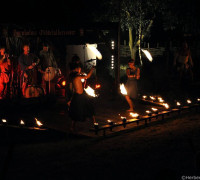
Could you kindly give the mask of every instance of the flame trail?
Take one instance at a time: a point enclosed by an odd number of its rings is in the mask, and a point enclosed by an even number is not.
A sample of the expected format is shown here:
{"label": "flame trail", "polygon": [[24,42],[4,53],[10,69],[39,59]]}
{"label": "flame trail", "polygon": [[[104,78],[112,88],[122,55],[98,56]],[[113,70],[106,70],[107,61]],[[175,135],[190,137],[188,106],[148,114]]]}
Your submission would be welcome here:
{"label": "flame trail", "polygon": [[152,62],[153,59],[149,51],[142,49],[141,49],[143,53],[144,51],[144,53],[150,62]]}
{"label": "flame trail", "polygon": [[127,91],[124,85],[125,84],[120,84],[120,90],[123,95],[127,95]]}
{"label": "flame trail", "polygon": [[98,96],[96,95],[94,90],[89,86],[86,88],[84,88],[85,91],[89,96],[96,97]]}

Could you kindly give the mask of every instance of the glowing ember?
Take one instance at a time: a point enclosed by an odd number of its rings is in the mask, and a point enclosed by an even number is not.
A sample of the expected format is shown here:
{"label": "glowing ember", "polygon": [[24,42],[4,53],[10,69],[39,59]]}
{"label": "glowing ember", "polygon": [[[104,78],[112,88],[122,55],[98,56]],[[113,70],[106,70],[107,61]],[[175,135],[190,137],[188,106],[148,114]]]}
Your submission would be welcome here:
{"label": "glowing ember", "polygon": [[188,99],[187,102],[189,104],[191,104],[191,100]]}
{"label": "glowing ember", "polygon": [[7,123],[7,120],[6,119],[2,119],[3,124],[4,123]]}
{"label": "glowing ember", "polygon": [[20,124],[23,125],[25,124],[23,120],[20,120]]}
{"label": "glowing ember", "polygon": [[35,119],[38,126],[42,126],[43,125],[36,117]]}
{"label": "glowing ember", "polygon": [[169,109],[169,105],[167,103],[163,103],[163,106],[167,109]]}
{"label": "glowing ember", "polygon": [[159,110],[156,108],[150,108],[155,112]]}
{"label": "glowing ember", "polygon": [[180,102],[175,103],[178,105],[176,106],[180,106],[181,105]]}
{"label": "glowing ember", "polygon": [[146,99],[148,97],[145,95],[143,95],[143,99]]}
{"label": "glowing ember", "polygon": [[93,97],[97,97],[97,95],[96,95],[94,90],[89,86],[88,87],[84,89],[88,95]]}
{"label": "glowing ember", "polygon": [[144,51],[144,53],[150,62],[152,62],[153,59],[149,51],[142,49],[141,49],[143,53]]}
{"label": "glowing ember", "polygon": [[126,117],[121,116],[121,119],[126,119]]}
{"label": "glowing ember", "polygon": [[102,59],[102,55],[101,54],[97,49],[95,46],[88,44],[86,44],[89,49],[94,53],[99,60],[101,60]]}
{"label": "glowing ember", "polygon": [[96,84],[95,87],[95,89],[98,89],[102,86],[100,84]]}
{"label": "glowing ember", "polygon": [[127,91],[124,85],[125,84],[120,84],[120,90],[123,95],[127,95]]}
{"label": "glowing ember", "polygon": [[134,113],[130,112],[130,116],[134,118],[136,118],[140,115],[138,113]]}

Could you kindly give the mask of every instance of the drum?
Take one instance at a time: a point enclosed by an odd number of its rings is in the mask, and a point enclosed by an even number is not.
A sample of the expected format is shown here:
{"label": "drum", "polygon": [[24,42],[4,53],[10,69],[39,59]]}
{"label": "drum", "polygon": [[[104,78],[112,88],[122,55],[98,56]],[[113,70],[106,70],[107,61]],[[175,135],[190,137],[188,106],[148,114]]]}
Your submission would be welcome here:
{"label": "drum", "polygon": [[44,95],[44,91],[43,88],[42,88],[38,86],[28,86],[25,90],[24,97],[27,98],[39,97]]}
{"label": "drum", "polygon": [[45,81],[49,81],[53,80],[57,75],[58,77],[60,72],[58,68],[51,67],[47,67],[43,76],[43,77]]}

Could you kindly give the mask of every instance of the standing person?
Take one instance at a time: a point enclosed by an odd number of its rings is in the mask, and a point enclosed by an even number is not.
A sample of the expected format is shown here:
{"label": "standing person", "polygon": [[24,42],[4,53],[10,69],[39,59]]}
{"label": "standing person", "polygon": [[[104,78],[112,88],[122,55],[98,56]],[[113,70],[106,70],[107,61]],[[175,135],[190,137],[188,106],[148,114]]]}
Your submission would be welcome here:
{"label": "standing person", "polygon": [[[66,99],[68,103],[67,102],[68,106],[69,106],[71,95],[72,97],[72,85],[71,76],[73,73],[71,72],[74,72],[74,68],[75,66],[79,66],[81,67],[81,71],[83,70],[83,66],[80,60],[80,57],[78,55],[74,54],[71,60],[71,62],[69,62],[67,73],[66,80],[67,80],[66,91]],[[82,79],[83,87],[84,87],[86,83],[86,79]],[[82,71],[81,74],[84,74]]]}
{"label": "standing person", "polygon": [[35,54],[31,53],[30,52],[30,46],[27,44],[26,43],[23,47],[23,52],[18,59],[21,71],[21,83],[22,94],[25,95],[25,91],[28,85],[35,86],[33,85],[38,85],[38,68],[37,66],[40,60],[39,59]]}
{"label": "standing person", "polygon": [[10,62],[9,55],[5,53],[5,47],[0,47],[0,99],[2,99],[6,96],[7,92],[7,84],[9,81],[9,69],[11,64]]}
{"label": "standing person", "polygon": [[126,73],[128,79],[125,85],[125,86],[127,90],[127,95],[125,97],[128,103],[130,108],[126,111],[133,111],[133,104],[132,99],[136,99],[138,94],[137,81],[140,77],[140,69],[135,66],[135,60],[131,59],[130,61],[129,59],[128,65],[129,67],[127,68]]}
{"label": "standing person", "polygon": [[74,65],[72,68],[72,72],[70,73],[70,77],[72,84],[73,92],[71,100],[68,103],[69,106],[70,104],[69,110],[69,114],[72,119],[71,131],[73,131],[75,130],[75,126],[77,121],[82,121],[82,122],[86,120],[86,118],[90,118],[95,122],[94,112],[94,108],[88,96],[84,91],[83,85],[81,81],[81,79],[86,79],[90,78],[94,70],[94,67],[91,68],[89,72],[86,76],[82,76],[81,73],[81,68],[79,64],[74,64]]}
{"label": "standing person", "polygon": [[193,73],[192,71],[193,63],[190,50],[188,46],[187,42],[183,42],[181,47],[175,55],[174,58],[174,64],[173,64],[176,69],[178,77],[178,79],[181,84],[186,82],[183,81],[187,79],[187,80],[192,81],[193,79]]}
{"label": "standing person", "polygon": [[43,43],[43,49],[40,51],[39,56],[41,61],[40,62],[41,68],[41,72],[43,75],[42,82],[42,86],[45,92],[45,94],[51,94],[55,95],[56,78],[56,74],[61,74],[61,72],[59,68],[54,55],[52,51],[47,43]]}

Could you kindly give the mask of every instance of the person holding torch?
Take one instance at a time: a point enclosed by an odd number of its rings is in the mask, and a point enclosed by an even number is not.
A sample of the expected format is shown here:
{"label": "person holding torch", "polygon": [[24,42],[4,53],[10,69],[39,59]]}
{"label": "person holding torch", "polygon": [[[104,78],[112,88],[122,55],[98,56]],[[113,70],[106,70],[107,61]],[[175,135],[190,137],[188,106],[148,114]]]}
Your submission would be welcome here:
{"label": "person holding torch", "polygon": [[95,124],[96,121],[94,115],[95,113],[93,105],[88,96],[84,91],[84,89],[83,84],[81,80],[90,78],[95,68],[96,67],[92,67],[89,72],[86,76],[82,76],[81,73],[81,68],[80,64],[76,63],[74,63],[72,67],[71,66],[72,71],[70,74],[70,80],[72,83],[73,92],[72,96],[68,102],[69,108],[69,115],[71,118],[72,119],[71,130],[73,133],[75,130],[75,126],[77,121],[85,121],[87,117],[88,118],[92,119]]}

